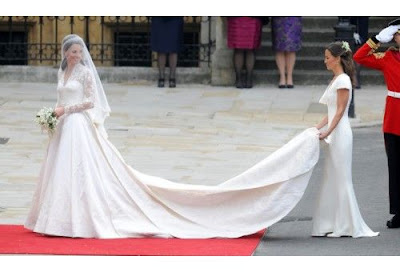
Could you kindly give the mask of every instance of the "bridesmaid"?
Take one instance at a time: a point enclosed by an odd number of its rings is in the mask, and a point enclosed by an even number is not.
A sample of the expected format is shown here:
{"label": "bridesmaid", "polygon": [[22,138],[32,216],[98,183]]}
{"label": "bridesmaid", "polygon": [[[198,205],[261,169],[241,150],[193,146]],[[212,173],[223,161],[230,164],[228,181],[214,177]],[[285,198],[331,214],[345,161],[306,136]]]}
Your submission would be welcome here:
{"label": "bridesmaid", "polygon": [[[325,51],[325,64],[328,70],[332,71],[333,78],[319,102],[327,105],[328,111],[328,115],[315,127],[321,131],[319,136],[320,140],[324,140],[328,143],[325,147],[325,157],[323,177],[320,191],[313,219],[313,226],[312,235],[333,237],[350,236],[355,238],[360,237],[368,237],[377,236],[379,233],[372,231],[365,223],[360,213],[356,197],[354,192],[352,178],[352,155],[353,137],[348,116],[348,112],[352,88],[352,79],[354,76],[354,63],[352,59],[352,54],[348,42],[336,42],[330,44]],[[327,124],[327,129],[321,129],[326,126]]]}
{"label": "bridesmaid", "polygon": [[272,33],[272,45],[275,52],[276,63],[278,67],[280,78],[278,88],[294,88],[293,79],[293,70],[295,65],[296,57],[296,52],[301,49],[302,21],[302,17],[272,17]]}

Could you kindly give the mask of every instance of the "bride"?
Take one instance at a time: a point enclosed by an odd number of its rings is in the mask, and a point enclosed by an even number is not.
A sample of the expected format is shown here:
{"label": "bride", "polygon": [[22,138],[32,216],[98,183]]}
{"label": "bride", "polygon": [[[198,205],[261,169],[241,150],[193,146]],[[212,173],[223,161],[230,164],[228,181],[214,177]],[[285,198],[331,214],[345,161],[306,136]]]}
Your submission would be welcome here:
{"label": "bride", "polygon": [[70,237],[114,238],[150,236],[187,238],[238,237],[254,233],[277,222],[290,212],[302,197],[319,156],[319,131],[315,128],[306,129],[277,151],[243,173],[216,186],[180,184],[139,172],[126,164],[118,151],[107,139],[107,135],[103,126],[105,118],[109,115],[110,109],[99,77],[89,53],[82,39],[76,35],[67,35],[62,42],[62,61],[58,74],[56,114],[59,120],[56,130],[50,140],[46,156],[41,169],[39,179],[25,227],[35,232],[50,235]]}

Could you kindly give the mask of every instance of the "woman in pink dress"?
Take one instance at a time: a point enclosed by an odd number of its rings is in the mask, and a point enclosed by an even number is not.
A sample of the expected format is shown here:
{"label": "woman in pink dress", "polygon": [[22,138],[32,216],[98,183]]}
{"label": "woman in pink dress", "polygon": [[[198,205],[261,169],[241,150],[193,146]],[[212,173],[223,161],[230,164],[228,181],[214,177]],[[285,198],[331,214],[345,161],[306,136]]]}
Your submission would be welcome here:
{"label": "woman in pink dress", "polygon": [[[261,39],[262,25],[265,19],[261,17],[228,17],[228,34],[227,32],[228,47],[234,50],[234,65],[236,76],[235,86],[238,88],[252,88],[253,84],[252,79],[252,74],[255,62],[255,49],[259,48],[261,44]],[[245,66],[246,72],[245,78],[242,74],[243,66]]]}

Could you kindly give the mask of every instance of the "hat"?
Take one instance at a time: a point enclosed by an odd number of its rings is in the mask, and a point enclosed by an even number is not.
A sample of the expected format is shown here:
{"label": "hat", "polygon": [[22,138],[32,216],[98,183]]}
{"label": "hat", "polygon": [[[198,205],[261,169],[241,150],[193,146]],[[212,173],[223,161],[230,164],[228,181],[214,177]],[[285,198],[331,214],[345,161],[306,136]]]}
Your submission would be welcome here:
{"label": "hat", "polygon": [[388,23],[388,26],[393,26],[391,25],[399,26],[399,30],[395,33],[399,33],[400,35],[400,18],[398,19],[396,19]]}
{"label": "hat", "polygon": [[395,25],[400,25],[400,18],[399,18],[397,19],[396,19],[388,23],[388,26]]}

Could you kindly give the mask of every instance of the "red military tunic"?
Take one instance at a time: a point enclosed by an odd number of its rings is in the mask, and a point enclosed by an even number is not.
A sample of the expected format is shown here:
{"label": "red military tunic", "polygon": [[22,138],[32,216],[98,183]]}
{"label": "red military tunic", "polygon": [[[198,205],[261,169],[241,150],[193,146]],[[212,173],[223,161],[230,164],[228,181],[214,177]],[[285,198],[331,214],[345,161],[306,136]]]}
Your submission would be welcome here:
{"label": "red military tunic", "polygon": [[[383,53],[374,53],[378,46],[371,38],[354,54],[354,60],[362,65],[375,69],[382,70],[388,91],[391,91],[400,93],[400,53],[398,49],[389,49]],[[394,134],[400,136],[400,98],[395,98],[387,95],[383,126],[383,132]]]}

